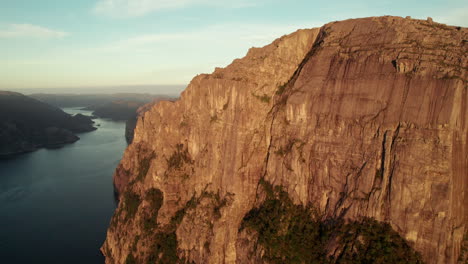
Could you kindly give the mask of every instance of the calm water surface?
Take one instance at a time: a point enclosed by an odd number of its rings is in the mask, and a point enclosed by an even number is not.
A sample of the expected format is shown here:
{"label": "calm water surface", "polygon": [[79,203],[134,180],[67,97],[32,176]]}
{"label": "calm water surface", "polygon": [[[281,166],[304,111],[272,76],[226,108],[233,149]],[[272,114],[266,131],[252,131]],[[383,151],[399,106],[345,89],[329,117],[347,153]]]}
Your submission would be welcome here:
{"label": "calm water surface", "polygon": [[[0,160],[0,263],[103,263],[104,259],[98,250],[105,239],[107,227],[116,205],[113,196],[112,174],[121,158],[126,145],[124,134],[125,123],[99,119],[95,122],[101,126],[96,131],[79,134],[80,140],[59,149],[42,149],[7,160]],[[90,114],[91,112],[67,108],[65,112]]]}

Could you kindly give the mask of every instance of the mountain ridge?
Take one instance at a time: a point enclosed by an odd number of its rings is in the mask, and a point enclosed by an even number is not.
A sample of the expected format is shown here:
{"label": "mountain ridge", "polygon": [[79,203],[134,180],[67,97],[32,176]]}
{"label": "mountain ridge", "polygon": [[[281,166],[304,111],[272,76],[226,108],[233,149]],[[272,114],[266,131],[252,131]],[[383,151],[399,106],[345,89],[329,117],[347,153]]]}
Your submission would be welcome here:
{"label": "mountain ridge", "polygon": [[0,157],[5,158],[19,154],[36,150],[42,147],[47,147],[52,148],[61,146],[68,143],[72,143],[80,139],[75,133],[87,132],[95,130],[91,118],[80,114],[72,116],[64,112],[60,109],[19,93],[4,91],[0,91]]}

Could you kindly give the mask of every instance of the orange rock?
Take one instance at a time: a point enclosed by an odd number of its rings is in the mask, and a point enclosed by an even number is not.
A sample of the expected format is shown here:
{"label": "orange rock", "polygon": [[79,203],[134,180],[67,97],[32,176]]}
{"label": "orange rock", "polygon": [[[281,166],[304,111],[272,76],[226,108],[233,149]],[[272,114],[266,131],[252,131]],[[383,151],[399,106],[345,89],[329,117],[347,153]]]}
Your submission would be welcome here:
{"label": "orange rock", "polygon": [[[396,17],[374,17],[329,23],[318,29],[301,30],[283,37],[262,48],[251,48],[245,58],[235,60],[227,68],[217,68],[214,73],[196,76],[177,102],[159,102],[139,118],[133,143],[126,150],[114,179],[120,192],[133,192],[144,198],[150,187],[162,190],[164,201],[157,215],[158,231],[174,228],[177,239],[177,256],[197,263],[234,263],[247,253],[244,247],[236,247],[239,226],[245,214],[260,202],[262,197],[258,190],[259,180],[263,178],[275,185],[282,185],[296,204],[314,204],[325,218],[359,219],[364,216],[387,222],[419,252],[426,263],[456,263],[467,228],[466,188],[468,179],[467,126],[467,29],[427,21]],[[131,251],[147,257],[151,250],[148,237],[141,226],[142,217],[152,208],[143,200],[134,219],[124,222],[125,201],[119,205],[102,249],[106,257],[106,263],[123,263]],[[184,208],[183,218],[174,226],[174,216]],[[142,168],[145,160],[150,160],[148,169]]]}

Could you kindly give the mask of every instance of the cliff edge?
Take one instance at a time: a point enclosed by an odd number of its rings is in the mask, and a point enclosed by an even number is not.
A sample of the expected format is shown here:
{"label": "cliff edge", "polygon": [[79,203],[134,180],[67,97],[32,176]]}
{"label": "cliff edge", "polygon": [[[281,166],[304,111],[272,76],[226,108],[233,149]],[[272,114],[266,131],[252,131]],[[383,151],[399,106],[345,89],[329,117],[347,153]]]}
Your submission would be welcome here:
{"label": "cliff edge", "polygon": [[247,55],[223,69],[217,68],[213,73],[196,76],[177,102],[159,102],[138,120],[133,143],[127,148],[114,176],[114,184],[121,194],[121,201],[112,219],[102,251],[108,263],[303,263],[316,262],[345,263],[364,261],[365,256],[375,256],[382,263],[454,263],[466,261],[467,245],[468,122],[467,55],[468,29],[428,21],[386,16],[332,22],[318,29],[301,30],[278,39],[268,46],[250,49]]}

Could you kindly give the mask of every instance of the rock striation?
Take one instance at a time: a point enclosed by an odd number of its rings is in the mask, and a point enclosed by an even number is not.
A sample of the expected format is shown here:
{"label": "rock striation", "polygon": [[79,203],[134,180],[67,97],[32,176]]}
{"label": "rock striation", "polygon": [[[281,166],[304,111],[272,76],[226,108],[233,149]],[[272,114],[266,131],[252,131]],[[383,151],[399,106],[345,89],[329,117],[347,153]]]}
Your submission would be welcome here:
{"label": "rock striation", "polygon": [[[300,208],[294,212],[313,209],[314,214],[300,213],[322,223],[341,221],[352,223],[366,219],[388,224],[427,263],[463,263],[467,257],[467,218],[468,151],[467,79],[468,29],[422,20],[385,16],[333,22],[316,29],[301,30],[278,39],[263,48],[251,48],[244,58],[235,60],[227,68],[217,68],[213,73],[197,75],[176,102],[159,102],[138,119],[133,142],[126,150],[114,176],[114,183],[121,196],[121,201],[112,219],[102,251],[108,263],[142,262],[163,263],[281,263],[280,259],[269,258],[271,251],[263,233],[246,227],[258,225],[248,219],[259,219],[269,202],[283,199],[278,208]],[[332,263],[342,263],[345,249],[339,245],[339,234],[331,235],[322,248]],[[287,219],[291,226],[302,220]]]}
{"label": "rock striation", "polygon": [[126,120],[125,133],[125,137],[128,144],[129,144],[133,141],[134,131],[136,127],[137,123],[138,117],[142,116],[145,112],[149,110],[155,105],[159,102],[163,100],[170,101],[175,101],[175,98],[169,97],[165,97],[161,96],[158,98],[154,99],[150,102],[142,105],[139,107],[134,111],[133,115]]}

